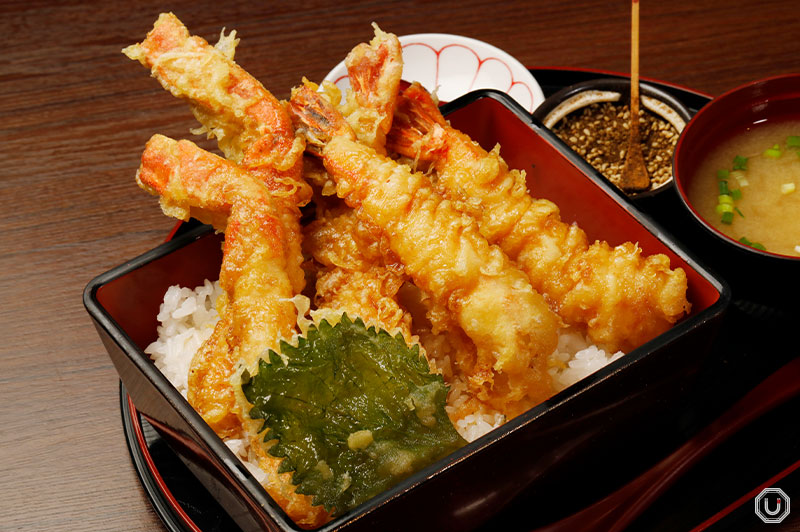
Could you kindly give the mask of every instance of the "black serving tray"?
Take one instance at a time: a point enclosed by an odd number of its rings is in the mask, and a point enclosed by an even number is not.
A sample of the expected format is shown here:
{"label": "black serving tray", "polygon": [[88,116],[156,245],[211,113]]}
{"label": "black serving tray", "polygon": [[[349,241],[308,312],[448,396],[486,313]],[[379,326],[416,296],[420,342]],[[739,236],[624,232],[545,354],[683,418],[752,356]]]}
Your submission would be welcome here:
{"label": "black serving tray", "polygon": [[[689,530],[700,525],[711,530],[744,530],[761,525],[752,511],[752,491],[772,481],[797,494],[800,502],[800,472],[795,471],[800,463],[800,425],[795,421],[800,399],[794,399],[754,423],[721,446],[670,489],[631,526],[630,530]],[[734,303],[726,316],[722,333],[714,345],[707,365],[708,371],[690,393],[692,406],[685,415],[682,439],[687,440],[735,401],[771,373],[798,354],[792,320],[796,325],[798,316],[791,316],[737,297],[737,289],[732,286]],[[159,435],[139,414],[122,386],[120,392],[123,426],[134,465],[155,510],[169,531],[236,531],[236,525]],[[631,201],[691,251],[705,261],[703,265],[714,271],[713,257],[706,257],[688,215],[682,209],[673,190],[655,196]],[[546,97],[568,85],[600,77],[625,77],[611,72],[557,68],[532,68],[531,72],[540,84]],[[537,508],[528,522],[507,519],[503,513],[482,526],[480,530],[530,530],[548,522],[547,513],[560,517],[557,507],[549,509]],[[710,100],[710,96],[683,87],[642,78],[674,96],[694,113]],[[569,498],[570,479],[565,479],[563,485],[552,486]],[[192,229],[191,223],[178,227],[179,234]],[[510,511],[507,515],[519,516],[519,512]],[[783,524],[799,522],[791,518]],[[621,478],[620,485],[632,479]]]}

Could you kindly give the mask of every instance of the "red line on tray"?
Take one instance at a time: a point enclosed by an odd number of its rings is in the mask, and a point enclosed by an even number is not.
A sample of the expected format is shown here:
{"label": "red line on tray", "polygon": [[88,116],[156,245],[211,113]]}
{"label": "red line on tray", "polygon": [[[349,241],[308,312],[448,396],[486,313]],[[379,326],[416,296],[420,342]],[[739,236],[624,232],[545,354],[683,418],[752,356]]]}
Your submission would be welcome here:
{"label": "red line on tray", "polygon": [[741,497],[690,531],[691,532],[698,532],[704,530],[713,524],[717,522],[745,503],[753,500],[762,490],[775,484],[799,468],[800,468],[800,459],[790,466]]}
{"label": "red line on tray", "polygon": [[194,532],[202,532],[183,509],[181,505],[173,495],[164,481],[153,460],[143,434],[139,416],[135,406],[128,394],[127,400],[131,415],[132,424],[135,432],[135,436],[149,471],[159,488],[175,511],[185,524]]}

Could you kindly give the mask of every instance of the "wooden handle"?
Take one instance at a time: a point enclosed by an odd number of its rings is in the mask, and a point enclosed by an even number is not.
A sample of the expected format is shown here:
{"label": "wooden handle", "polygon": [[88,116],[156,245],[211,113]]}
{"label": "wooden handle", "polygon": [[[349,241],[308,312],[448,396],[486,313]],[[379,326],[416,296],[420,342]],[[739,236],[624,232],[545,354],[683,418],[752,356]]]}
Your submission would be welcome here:
{"label": "wooden handle", "polygon": [[[638,118],[639,112],[639,0],[632,0],[631,13],[631,69],[630,108],[631,116]],[[632,119],[631,125],[638,131],[638,119]]]}

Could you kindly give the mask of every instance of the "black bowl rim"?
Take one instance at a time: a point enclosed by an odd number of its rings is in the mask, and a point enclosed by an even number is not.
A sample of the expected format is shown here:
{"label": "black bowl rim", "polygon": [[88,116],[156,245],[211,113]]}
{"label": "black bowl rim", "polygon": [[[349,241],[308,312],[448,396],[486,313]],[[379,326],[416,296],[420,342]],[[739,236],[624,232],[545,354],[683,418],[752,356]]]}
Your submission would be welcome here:
{"label": "black bowl rim", "polygon": [[[583,81],[564,87],[546,98],[533,112],[533,116],[541,122],[545,121],[546,117],[563,101],[581,92],[588,90],[604,90],[620,92],[623,96],[630,91],[630,78],[622,77],[602,77]],[[693,113],[681,102],[675,97],[664,90],[643,80],[640,84],[640,93],[659,100],[671,107],[688,125]],[[653,196],[671,188],[674,181],[674,172],[673,177],[659,187],[641,192],[634,192],[626,194],[629,198],[644,198]],[[608,180],[602,175],[603,179]]]}
{"label": "black bowl rim", "polygon": [[[690,201],[679,177],[678,158],[682,146],[691,127],[697,127],[697,123],[705,116],[714,105],[744,91],[753,90],[773,82],[794,78],[800,81],[800,72],[796,73],[782,74],[748,82],[733,88],[714,98],[696,113],[686,125],[679,138],[674,151],[672,163],[674,187],[684,208],[688,211],[693,218],[705,231],[723,244],[755,257],[789,264],[794,263],[800,263],[800,256],[794,256],[768,251],[763,251],[741,243],[715,228],[702,217],[695,209]],[[763,94],[759,97],[763,100]]]}
{"label": "black bowl rim", "polygon": [[[473,455],[485,450],[549,412],[569,403],[572,399],[615,375],[656,349],[672,342],[680,336],[703,325],[721,315],[730,303],[731,293],[727,283],[710,272],[703,264],[649,217],[630,203],[624,194],[611,184],[582,158],[571,150],[553,133],[505,93],[492,89],[481,89],[464,95],[442,106],[444,116],[483,98],[491,98],[509,109],[516,117],[542,137],[659,240],[715,288],[719,295],[716,301],[700,312],[676,324],[669,330],[595,372],[498,428],[410,476],[392,488],[315,530],[325,532],[336,530],[368,514]],[[205,236],[214,229],[208,226],[199,226],[134,258],[92,279],[83,290],[83,303],[88,312],[163,395],[178,414],[197,431],[207,446],[218,456],[231,475],[283,530],[300,532],[304,530],[296,525],[271,498],[256,480],[198,414],[104,309],[96,297],[100,287],[158,258]]]}
{"label": "black bowl rim", "polygon": [[[588,90],[611,90],[625,94],[630,90],[630,79],[625,77],[602,77],[576,83],[563,88],[549,96],[545,100],[533,113],[534,117],[543,122],[547,115],[563,101],[578,93]],[[687,123],[693,117],[688,108],[676,98],[664,90],[646,81],[640,81],[640,93],[656,98],[671,106]]]}

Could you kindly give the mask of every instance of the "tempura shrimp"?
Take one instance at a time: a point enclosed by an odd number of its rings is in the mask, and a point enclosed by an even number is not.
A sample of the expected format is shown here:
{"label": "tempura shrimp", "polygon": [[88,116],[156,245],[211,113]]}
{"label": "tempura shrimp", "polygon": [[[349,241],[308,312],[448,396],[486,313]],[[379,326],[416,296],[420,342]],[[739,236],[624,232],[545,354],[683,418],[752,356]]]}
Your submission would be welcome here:
{"label": "tempura shrimp", "polygon": [[342,310],[353,316],[361,317],[366,323],[374,323],[389,331],[399,329],[408,343],[412,341],[411,316],[397,301],[397,293],[405,280],[401,264],[391,268],[385,266],[384,256],[379,248],[378,237],[369,232],[368,227],[358,219],[354,211],[346,206],[342,205],[332,208],[321,206],[317,208],[317,218],[306,227],[304,247],[309,250],[318,265],[315,300],[318,307]]}
{"label": "tempura shrimp", "polygon": [[488,153],[466,135],[448,125],[429,93],[417,83],[405,90],[399,97],[394,123],[387,142],[391,150],[422,163],[432,163],[437,175],[436,187],[445,197],[471,205],[482,235],[499,246],[526,272],[533,287],[545,295],[551,306],[566,323],[584,328],[593,342],[613,351],[629,351],[665,331],[690,309],[686,296],[687,281],[685,272],[679,268],[672,270],[666,255],[643,256],[635,244],[627,243],[614,247],[599,241],[589,245],[586,234],[576,225],[562,222],[558,207],[550,201],[533,198],[528,194],[524,171],[510,170],[496,149]]}
{"label": "tempura shrimp", "polygon": [[392,252],[396,254],[415,283],[456,316],[457,322],[477,347],[477,358],[469,373],[469,382],[476,395],[511,418],[550,396],[552,390],[545,359],[555,348],[560,320],[548,307],[542,296],[533,290],[524,273],[517,269],[499,248],[491,246],[479,233],[473,220],[457,211],[450,202],[442,199],[433,189],[427,177],[379,154],[375,150],[355,141],[353,134],[328,137],[328,131],[342,131],[343,118],[330,109],[323,113],[315,112],[321,107],[330,107],[310,85],[293,90],[290,110],[301,131],[309,131],[308,137],[324,143],[319,149],[326,169],[336,181],[337,194],[356,210],[360,218],[379,228],[388,240]]}
{"label": "tempura shrimp", "polygon": [[[461,368],[474,368],[477,348],[443,309],[436,308],[432,299],[404,282],[403,265],[393,257],[379,230],[358,219],[353,210],[343,205],[330,205],[332,200],[319,198],[316,220],[306,228],[304,246],[321,266],[316,283],[316,303],[324,307],[338,307],[365,317],[382,320],[384,327],[400,327],[404,335],[413,333],[423,347],[433,371],[442,373],[457,398],[457,406],[449,406],[448,411],[454,423],[468,415],[494,410],[472,397],[466,402],[458,392],[463,388]],[[390,129],[401,81],[402,66],[402,49],[395,35],[382,32],[375,24],[375,38],[368,44],[360,44],[349,53],[345,61],[352,87],[347,93],[346,102],[338,106],[359,142],[385,154],[385,138]],[[324,171],[314,168],[306,178],[318,185],[323,195],[335,193],[335,183]],[[340,101],[338,93],[323,83],[323,90],[333,103]],[[398,292],[401,288],[407,296],[401,305]],[[417,311],[413,319],[406,304],[412,305]],[[316,109],[323,114],[325,109]],[[339,134],[348,134],[340,129]]]}
{"label": "tempura shrimp", "polygon": [[289,254],[287,267],[294,289],[299,292],[303,288],[304,276],[301,266],[302,261],[299,206],[308,202],[312,191],[302,177],[303,139],[296,135],[283,105],[259,82],[233,61],[236,44],[235,32],[221,36],[218,45],[212,46],[200,37],[190,35],[187,29],[174,14],[166,13],[160,15],[143,42],[122,50],[129,58],[137,60],[150,69],[153,76],[173,95],[187,100],[195,117],[203,126],[202,130],[217,139],[220,148],[228,159],[235,162],[264,182],[270,192],[287,233],[286,237]]}
{"label": "tempura shrimp", "polygon": [[[352,316],[359,316],[368,323],[374,323],[390,331],[399,329],[408,343],[412,342],[411,315],[397,302],[396,295],[405,280],[402,265],[387,267],[379,245],[380,233],[356,218],[354,211],[334,197],[317,199],[316,219],[305,228],[304,248],[311,254],[319,268],[317,273],[315,302],[319,307],[343,310]],[[390,128],[402,70],[402,57],[399,41],[395,35],[382,32],[375,24],[375,36],[369,44],[359,44],[349,53],[345,61],[353,87],[340,109],[361,142],[382,151],[386,135]]]}
{"label": "tempura shrimp", "polygon": [[[177,141],[155,134],[146,145],[137,179],[141,187],[159,196],[164,213],[187,221],[191,217],[223,227],[225,231],[224,253],[220,274],[220,284],[226,296],[223,314],[232,327],[228,342],[236,342],[230,348],[249,365],[254,363],[266,347],[277,347],[278,338],[291,336],[296,319],[295,307],[289,300],[295,295],[286,272],[285,235],[268,190],[234,164],[201,149],[189,141]],[[202,375],[194,361],[190,377],[190,395],[217,392],[217,387],[196,386]],[[234,408],[210,409],[198,403],[200,412],[230,411]],[[214,414],[204,415],[212,427],[219,421]],[[233,359],[227,363],[232,369]]]}
{"label": "tempura shrimp", "polygon": [[296,493],[289,473],[277,473],[281,459],[270,456],[261,444],[260,423],[251,419],[241,408],[241,399],[230,380],[240,358],[248,368],[253,368],[266,348],[278,349],[279,339],[292,337],[296,320],[296,309],[291,299],[295,294],[287,272],[285,232],[269,191],[258,180],[234,164],[201,149],[189,141],[177,141],[155,134],[146,145],[137,179],[141,187],[159,196],[165,213],[183,219],[190,216],[225,228],[224,252],[220,274],[220,285],[224,291],[223,302],[219,309],[221,317],[212,335],[191,361],[188,400],[220,437],[248,437],[251,442],[250,449],[269,478],[265,488],[291,518],[306,526],[318,526],[330,518],[321,506],[312,506],[310,497]]}

